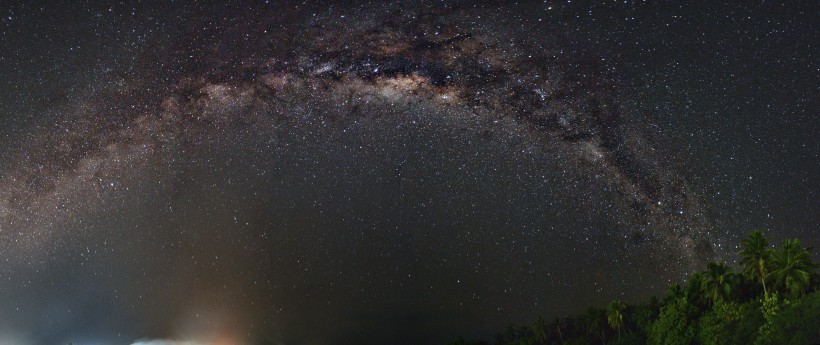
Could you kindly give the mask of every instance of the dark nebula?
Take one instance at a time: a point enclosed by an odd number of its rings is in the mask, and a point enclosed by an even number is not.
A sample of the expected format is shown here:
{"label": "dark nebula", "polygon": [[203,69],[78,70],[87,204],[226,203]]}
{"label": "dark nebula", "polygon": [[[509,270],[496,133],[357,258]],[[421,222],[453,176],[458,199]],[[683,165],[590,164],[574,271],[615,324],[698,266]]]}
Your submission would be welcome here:
{"label": "dark nebula", "polygon": [[809,5],[685,8],[640,4],[587,7],[546,2],[519,5],[503,4],[388,2],[355,5],[266,2],[212,6],[140,4],[110,5],[87,3],[2,5],[3,91],[0,124],[0,344],[130,344],[155,338],[205,344],[266,343],[283,344],[442,343],[458,335],[485,337],[511,323],[566,314],[616,298],[644,300],[713,260],[734,256],[739,237],[753,228],[770,228],[776,237],[799,237],[808,245],[817,245],[818,88],[816,9]]}

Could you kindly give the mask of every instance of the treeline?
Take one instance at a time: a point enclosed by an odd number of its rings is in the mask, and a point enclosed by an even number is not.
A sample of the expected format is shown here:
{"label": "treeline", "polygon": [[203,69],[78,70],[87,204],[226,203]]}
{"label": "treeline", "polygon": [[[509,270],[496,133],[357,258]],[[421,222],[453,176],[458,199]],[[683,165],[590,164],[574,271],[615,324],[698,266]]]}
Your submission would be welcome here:
{"label": "treeline", "polygon": [[465,340],[457,337],[450,345],[531,345],[550,344],[573,345],[616,344],[620,345],[649,344],[687,345],[694,344],[714,345],[721,344],[820,344],[820,277],[816,272],[817,265],[811,261],[811,248],[803,248],[798,240],[791,239],[783,241],[779,247],[773,248],[762,232],[756,230],[741,242],[740,261],[741,272],[736,272],[724,263],[709,263],[705,271],[694,273],[684,285],[676,284],[669,287],[663,300],[653,297],[647,303],[629,304],[615,300],[605,307],[590,307],[584,314],[555,319],[549,322],[540,317],[531,325],[515,326],[511,325],[503,332],[497,334],[493,342]]}

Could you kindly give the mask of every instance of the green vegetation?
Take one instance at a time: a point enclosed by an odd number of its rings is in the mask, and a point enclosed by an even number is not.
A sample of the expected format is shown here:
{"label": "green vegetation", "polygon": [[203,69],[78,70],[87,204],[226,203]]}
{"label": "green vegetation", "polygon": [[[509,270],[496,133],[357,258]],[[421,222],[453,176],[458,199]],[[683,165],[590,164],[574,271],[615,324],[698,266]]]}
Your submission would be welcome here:
{"label": "green vegetation", "polygon": [[[607,308],[591,307],[583,314],[546,321],[539,316],[531,326],[508,326],[506,332],[497,334],[493,345],[531,345],[550,344],[573,345],[613,344],[622,345],[642,344],[709,345],[748,344],[762,345],[773,344],[820,344],[820,276],[816,272],[818,266],[811,261],[811,249],[802,247],[798,240],[791,239],[783,241],[779,247],[773,249],[761,231],[754,231],[741,244],[739,274],[725,263],[709,263],[705,271],[693,273],[685,286],[675,284],[669,287],[662,302],[655,297],[644,303],[628,304],[617,300],[610,303]],[[489,345],[490,343],[478,340],[470,341],[458,337],[450,345]]]}

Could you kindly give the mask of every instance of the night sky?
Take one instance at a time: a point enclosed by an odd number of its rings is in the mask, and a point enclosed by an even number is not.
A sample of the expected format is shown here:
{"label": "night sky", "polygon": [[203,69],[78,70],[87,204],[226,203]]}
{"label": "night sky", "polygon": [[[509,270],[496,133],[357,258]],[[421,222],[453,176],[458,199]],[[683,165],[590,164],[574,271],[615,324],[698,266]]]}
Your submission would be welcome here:
{"label": "night sky", "polygon": [[589,5],[553,1],[505,3],[395,1],[360,3],[265,1],[211,5],[193,1],[116,3],[65,1],[4,1],[0,8],[0,341],[4,344],[289,344],[440,344],[457,336],[489,338],[508,324],[567,315],[617,298],[638,303],[714,260],[734,260],[739,240],[753,229],[764,229],[775,241],[797,237],[807,246],[819,247],[820,195],[820,6],[816,1],[678,5],[625,2]]}

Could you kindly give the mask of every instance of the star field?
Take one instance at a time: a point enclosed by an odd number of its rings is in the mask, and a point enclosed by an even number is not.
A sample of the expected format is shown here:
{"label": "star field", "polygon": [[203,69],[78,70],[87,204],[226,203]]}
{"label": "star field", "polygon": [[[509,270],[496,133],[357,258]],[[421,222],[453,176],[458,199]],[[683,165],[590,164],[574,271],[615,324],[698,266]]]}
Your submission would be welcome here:
{"label": "star field", "polygon": [[0,320],[0,343],[96,342],[130,344],[140,339],[181,339],[204,343],[440,343],[457,334],[475,335],[539,315],[560,315],[615,298],[644,299],[710,261],[735,254],[738,237],[759,226],[815,245],[818,161],[815,39],[808,23],[818,12],[809,5],[686,8],[641,4],[584,7],[554,2],[503,5],[388,3],[351,5],[280,2],[212,6],[139,4],[106,6],[89,2],[66,11],[66,6],[13,5],[2,8],[4,93],[0,121],[0,292]]}

